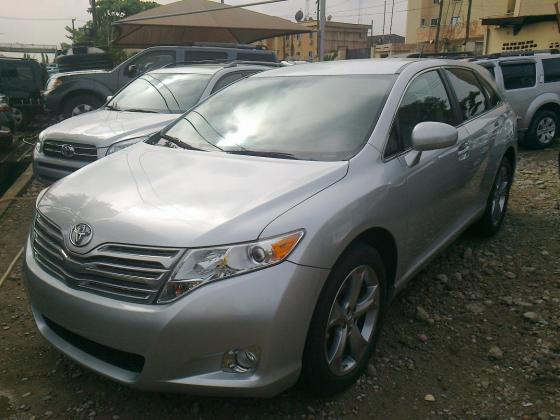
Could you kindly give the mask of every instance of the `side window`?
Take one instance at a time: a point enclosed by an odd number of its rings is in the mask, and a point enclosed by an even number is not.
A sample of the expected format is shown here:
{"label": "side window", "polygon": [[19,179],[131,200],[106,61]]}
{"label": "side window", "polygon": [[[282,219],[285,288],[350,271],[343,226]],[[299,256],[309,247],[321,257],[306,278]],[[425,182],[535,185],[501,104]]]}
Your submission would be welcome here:
{"label": "side window", "polygon": [[223,51],[219,51],[189,50],[185,52],[185,62],[213,61],[224,61],[228,59],[228,53]]}
{"label": "side window", "polygon": [[397,112],[396,118],[385,152],[385,157],[389,157],[402,151],[409,149],[412,145],[412,131],[417,124],[423,122],[440,122],[455,125],[455,117],[444,85],[437,71],[434,70],[420,75],[411,83],[403,97],[401,104]]}
{"label": "side window", "polygon": [[218,80],[212,90],[212,94],[235,82],[238,80],[247,76],[247,72],[233,72],[225,75],[220,79]]}
{"label": "side window", "polygon": [[505,90],[512,90],[536,86],[536,68],[535,63],[526,63],[508,64],[502,63],[501,67],[504,83]]}
{"label": "side window", "polygon": [[446,69],[446,73],[455,92],[462,114],[463,120],[468,120],[486,111],[487,109],[486,99],[481,87],[475,75],[472,71],[464,69],[453,68],[449,69]]}
{"label": "side window", "polygon": [[494,87],[489,83],[481,77],[479,77],[479,80],[485,92],[488,101],[488,105],[491,109],[492,108],[496,107],[501,101],[501,99]]}
{"label": "side window", "polygon": [[131,65],[135,65],[137,68],[136,73],[141,74],[146,72],[150,70],[156,69],[175,62],[175,51],[155,51],[142,55],[132,62]]}
{"label": "side window", "polygon": [[244,61],[249,61],[274,62],[275,60],[274,56],[272,54],[262,53],[239,52],[237,54],[237,60]]}
{"label": "side window", "polygon": [[544,83],[560,82],[560,59],[556,58],[554,59],[543,59],[542,61],[544,72]]}

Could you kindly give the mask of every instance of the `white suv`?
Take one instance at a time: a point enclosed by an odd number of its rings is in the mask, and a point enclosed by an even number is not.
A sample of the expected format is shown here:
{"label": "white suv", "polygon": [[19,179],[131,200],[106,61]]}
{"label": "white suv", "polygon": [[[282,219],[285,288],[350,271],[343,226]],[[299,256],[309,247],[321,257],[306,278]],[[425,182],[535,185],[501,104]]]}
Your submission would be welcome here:
{"label": "white suv", "polygon": [[506,97],[518,116],[518,126],[520,137],[520,142],[530,148],[540,149],[550,146],[560,133],[560,53],[520,53],[520,55],[512,56],[501,56],[475,61],[480,65],[489,70],[499,87],[503,88]]}

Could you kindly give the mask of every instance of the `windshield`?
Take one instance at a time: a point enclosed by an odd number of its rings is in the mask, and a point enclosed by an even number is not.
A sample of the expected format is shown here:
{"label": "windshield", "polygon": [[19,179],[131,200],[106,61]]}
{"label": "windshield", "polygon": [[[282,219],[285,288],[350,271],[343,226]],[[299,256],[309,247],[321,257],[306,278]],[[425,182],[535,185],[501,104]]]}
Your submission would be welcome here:
{"label": "windshield", "polygon": [[194,106],[199,100],[211,77],[209,74],[169,74],[153,73],[141,76],[129,84],[112,99],[106,106],[110,109],[114,110],[161,113],[182,113]]}
{"label": "windshield", "polygon": [[394,81],[394,76],[384,75],[345,75],[335,76],[256,77],[243,80],[216,94],[183,116],[163,134],[160,145],[174,145],[205,150],[221,150],[227,152],[310,160],[347,160],[360,150],[368,139],[384,104],[387,94]]}

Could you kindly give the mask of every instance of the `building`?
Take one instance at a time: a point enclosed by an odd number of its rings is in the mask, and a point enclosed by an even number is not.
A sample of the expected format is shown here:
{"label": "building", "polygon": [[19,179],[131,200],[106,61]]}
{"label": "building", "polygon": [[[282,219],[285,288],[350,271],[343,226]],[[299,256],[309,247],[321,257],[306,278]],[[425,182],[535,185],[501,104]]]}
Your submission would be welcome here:
{"label": "building", "polygon": [[[409,0],[406,33],[406,44],[416,44],[417,51],[433,52],[438,43],[438,52],[447,52],[468,51],[482,55],[484,47],[485,28],[481,23],[481,19],[488,16],[503,16],[513,12],[515,0],[472,0],[471,13],[469,28],[469,42],[464,46],[467,29],[467,23],[469,0]],[[548,0],[530,0],[534,3],[540,3]],[[441,7],[441,26],[439,24],[440,9]],[[439,40],[436,40],[438,30],[439,26]]]}
{"label": "building", "polygon": [[368,37],[369,45],[372,46],[386,44],[405,44],[405,37],[397,34],[379,34]]}
{"label": "building", "polygon": [[555,6],[556,0],[512,0],[511,14],[482,18],[482,24],[486,29],[485,45],[484,49],[486,54],[507,53],[553,49],[560,49],[560,17]]}
{"label": "building", "polygon": [[[341,22],[327,21],[325,29],[325,38],[324,42],[325,54],[334,58],[343,54],[346,59],[346,52],[362,50],[367,50],[369,57],[368,36],[369,25],[354,24]],[[296,60],[317,61],[318,56],[317,41],[317,32],[312,33],[289,35],[267,39],[260,42],[260,43],[276,53],[277,57],[281,60],[288,59]],[[304,20],[301,24],[308,27],[317,28],[317,20]]]}

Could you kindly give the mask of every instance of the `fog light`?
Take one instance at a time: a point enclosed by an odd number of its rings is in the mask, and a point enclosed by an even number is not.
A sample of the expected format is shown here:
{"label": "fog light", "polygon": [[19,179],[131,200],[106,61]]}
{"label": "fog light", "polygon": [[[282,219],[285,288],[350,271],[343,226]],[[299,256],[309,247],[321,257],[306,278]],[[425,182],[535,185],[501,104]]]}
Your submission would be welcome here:
{"label": "fog light", "polygon": [[228,372],[243,373],[255,371],[258,365],[260,356],[260,349],[256,346],[251,346],[246,348],[230,350],[224,354],[222,365],[222,369]]}

